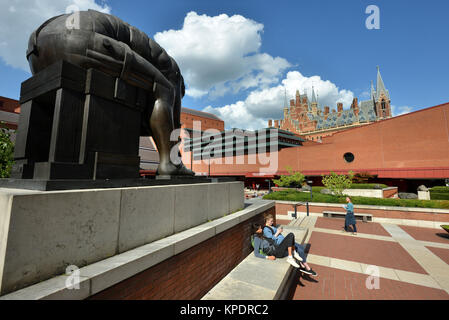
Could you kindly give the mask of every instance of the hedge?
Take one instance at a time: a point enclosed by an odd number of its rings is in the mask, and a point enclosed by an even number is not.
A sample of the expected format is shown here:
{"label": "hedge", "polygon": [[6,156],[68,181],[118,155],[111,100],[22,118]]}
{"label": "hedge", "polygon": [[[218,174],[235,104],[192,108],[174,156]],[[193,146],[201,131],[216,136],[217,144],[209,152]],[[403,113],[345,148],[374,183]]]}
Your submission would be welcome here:
{"label": "hedge", "polygon": [[[383,188],[387,188],[388,186],[384,184],[351,184],[353,185],[349,188],[352,189],[375,189],[375,186],[378,186],[383,189]],[[323,186],[313,186],[312,189],[313,192],[319,192],[323,189],[325,189],[325,187]]]}
{"label": "hedge", "polygon": [[[389,198],[385,199],[365,197],[358,197],[354,196],[351,197],[353,204],[386,206],[407,207],[432,208],[449,209],[449,200],[428,200],[406,199],[393,199]],[[308,202],[335,203],[346,203],[345,197],[339,197],[332,195],[327,195],[317,192],[313,192],[312,197],[313,195],[312,201],[309,193],[300,192],[289,190],[287,191],[280,191],[265,195],[263,198],[269,200]]]}
{"label": "hedge", "polygon": [[437,186],[430,189],[430,196],[432,200],[449,200],[449,187],[443,186]]}

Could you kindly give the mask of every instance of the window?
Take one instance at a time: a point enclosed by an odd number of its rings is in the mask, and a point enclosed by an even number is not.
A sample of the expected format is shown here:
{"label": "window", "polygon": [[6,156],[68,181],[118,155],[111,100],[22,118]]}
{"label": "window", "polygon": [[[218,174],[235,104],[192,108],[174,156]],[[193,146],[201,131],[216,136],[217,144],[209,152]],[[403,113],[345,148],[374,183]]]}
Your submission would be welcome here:
{"label": "window", "polygon": [[355,155],[349,152],[347,153],[345,153],[344,156],[343,156],[346,162],[349,163],[353,162],[355,158],[354,156]]}

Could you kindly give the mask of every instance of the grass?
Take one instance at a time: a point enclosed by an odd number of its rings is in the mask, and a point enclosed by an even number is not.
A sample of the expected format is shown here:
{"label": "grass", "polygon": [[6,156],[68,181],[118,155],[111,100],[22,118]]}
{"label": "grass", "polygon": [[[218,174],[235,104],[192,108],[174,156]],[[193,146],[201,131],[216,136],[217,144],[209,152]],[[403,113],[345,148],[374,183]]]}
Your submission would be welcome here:
{"label": "grass", "polygon": [[[449,200],[427,200],[405,199],[384,199],[365,197],[355,197],[351,197],[353,204],[366,205],[388,206],[405,207],[430,208],[449,209]],[[263,198],[269,200],[293,201],[302,202],[312,202],[331,203],[342,204],[346,203],[345,197],[339,197],[332,195],[327,195],[317,192],[313,192],[313,200],[310,199],[310,193],[299,192],[292,190],[286,190],[271,193],[264,196]]]}

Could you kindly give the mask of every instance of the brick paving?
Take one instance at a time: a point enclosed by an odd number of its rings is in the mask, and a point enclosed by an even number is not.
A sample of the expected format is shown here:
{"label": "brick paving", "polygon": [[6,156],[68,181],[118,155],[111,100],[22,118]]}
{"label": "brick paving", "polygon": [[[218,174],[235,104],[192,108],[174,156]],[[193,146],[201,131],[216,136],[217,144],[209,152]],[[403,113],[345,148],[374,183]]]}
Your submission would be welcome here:
{"label": "brick paving", "polygon": [[[373,222],[366,223],[358,221],[356,225],[358,233],[362,233],[383,236],[391,236],[379,223],[371,223]],[[344,218],[328,218],[318,217],[315,227],[336,230],[343,230],[344,224]]]}
{"label": "brick paving", "polygon": [[292,299],[295,300],[449,300],[449,295],[446,291],[383,278],[379,279],[379,289],[374,289],[370,290],[366,287],[367,275],[321,266],[313,266],[313,269],[318,273],[318,277],[298,277],[295,290]]}
{"label": "brick paving", "polygon": [[[442,243],[449,244],[449,238],[445,235],[449,235],[449,233],[448,233],[441,228],[440,229],[426,228],[410,226],[404,226],[402,225],[399,227],[405,231],[416,240],[427,241]],[[439,235],[444,235],[442,236]]]}
{"label": "brick paving", "polygon": [[355,236],[347,236],[330,234],[321,232],[313,231],[309,243],[311,244],[309,253],[317,255],[362,263],[371,265],[375,265],[385,267],[418,273],[426,274],[426,272],[410,255],[402,246],[397,243],[393,242],[363,238]]}
{"label": "brick paving", "polygon": [[[405,271],[400,277],[390,277],[380,278],[380,288],[371,290],[366,287],[366,281],[369,275],[357,272],[349,265],[341,264],[331,267],[323,260],[317,264],[310,263],[314,270],[318,272],[318,277],[299,276],[291,289],[291,298],[295,300],[440,300],[449,300],[449,248],[445,248],[441,243],[449,244],[449,240],[437,234],[443,234],[445,230],[408,226],[398,226],[415,240],[420,241],[435,242],[434,246],[430,243],[426,244],[426,248],[434,255],[444,261],[436,265],[435,271],[426,264],[426,270],[419,263],[427,262],[418,248],[424,244],[416,243],[416,248],[411,242],[405,247],[395,235],[391,236],[388,230],[392,229],[387,225],[383,226],[377,223],[357,223],[359,234],[364,236],[350,236],[346,233],[337,233],[333,230],[341,230],[343,219],[325,218],[318,217],[314,227],[321,230],[311,230],[308,253],[318,256],[343,260],[388,268],[393,274]],[[383,236],[387,237],[393,241],[381,240],[374,236]],[[444,262],[448,268],[446,274]],[[425,271],[431,272],[436,274],[429,274]]]}
{"label": "brick paving", "polygon": [[449,268],[449,249],[437,248],[429,246],[425,247],[428,249],[437,256],[445,262],[448,266]]}

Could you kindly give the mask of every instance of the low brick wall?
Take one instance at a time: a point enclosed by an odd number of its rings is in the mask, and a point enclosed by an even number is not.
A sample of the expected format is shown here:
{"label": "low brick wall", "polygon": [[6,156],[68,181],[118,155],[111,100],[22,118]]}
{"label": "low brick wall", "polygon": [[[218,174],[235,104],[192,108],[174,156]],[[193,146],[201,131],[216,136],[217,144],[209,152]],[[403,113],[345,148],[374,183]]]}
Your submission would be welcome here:
{"label": "low brick wall", "polygon": [[396,187],[391,187],[383,189],[383,198],[391,198],[396,197],[394,196],[398,194],[398,188]]}
{"label": "low brick wall", "polygon": [[275,207],[265,211],[187,250],[164,261],[89,298],[95,300],[101,299],[128,300],[126,299],[137,300],[143,299],[148,300],[162,299],[167,300],[196,300],[201,298],[233,269],[251,253],[252,249],[250,241],[252,223],[263,223],[263,216],[268,213],[275,215]]}
{"label": "low brick wall", "polygon": [[[398,219],[420,220],[429,221],[442,221],[449,222],[449,210],[441,210],[442,212],[435,213],[431,212],[426,212],[426,209],[416,208],[412,208],[413,211],[407,210],[407,208],[391,207],[379,207],[378,209],[372,208],[367,208],[363,206],[355,205],[354,208],[357,213],[364,213],[371,214],[375,217],[379,218]],[[319,204],[309,203],[309,212],[320,213],[324,211],[328,211],[345,212],[341,204],[328,204],[325,206]],[[282,203],[276,201],[276,215],[287,215],[289,211],[294,211],[292,204]],[[304,204],[303,206],[298,206],[297,211],[300,212],[306,212],[306,208]]]}

